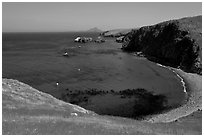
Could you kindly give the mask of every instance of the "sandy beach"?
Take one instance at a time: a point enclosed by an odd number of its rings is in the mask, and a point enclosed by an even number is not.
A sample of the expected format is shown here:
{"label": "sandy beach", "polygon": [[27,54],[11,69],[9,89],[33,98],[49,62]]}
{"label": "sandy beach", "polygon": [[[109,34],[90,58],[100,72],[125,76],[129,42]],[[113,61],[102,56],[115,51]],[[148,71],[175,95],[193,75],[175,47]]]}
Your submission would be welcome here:
{"label": "sandy beach", "polygon": [[183,78],[184,81],[186,86],[187,92],[188,97],[187,98],[186,103],[179,107],[175,109],[173,109],[165,113],[160,114],[156,115],[152,115],[150,119],[149,117],[147,120],[149,122],[155,123],[166,122],[170,122],[175,121],[180,118],[187,116],[197,111],[202,111],[202,76],[197,74],[189,73],[183,71],[179,69],[171,68],[174,71]]}

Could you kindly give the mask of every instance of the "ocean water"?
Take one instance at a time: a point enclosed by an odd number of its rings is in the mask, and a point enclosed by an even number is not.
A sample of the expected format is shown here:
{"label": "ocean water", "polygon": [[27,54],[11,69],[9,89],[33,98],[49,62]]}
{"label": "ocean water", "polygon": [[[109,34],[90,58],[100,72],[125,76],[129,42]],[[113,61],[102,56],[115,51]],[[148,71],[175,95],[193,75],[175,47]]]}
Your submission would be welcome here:
{"label": "ocean water", "polygon": [[[184,101],[185,94],[179,78],[174,73],[167,69],[158,66],[154,63],[142,58],[135,57],[128,53],[121,51],[121,44],[115,42],[113,38],[106,38],[106,43],[96,43],[92,42],[83,44],[81,43],[75,43],[74,40],[77,36],[82,36],[91,37],[94,39],[98,37],[99,33],[71,32],[69,33],[3,33],[2,50],[2,72],[3,78],[9,78],[16,79],[32,86],[37,89],[50,94],[58,98],[64,93],[66,93],[67,88],[72,90],[77,89],[84,90],[93,88],[105,90],[110,90],[112,89],[116,91],[127,89],[143,88],[149,91],[152,91],[156,94],[161,94],[167,96],[169,105],[176,106]],[[65,51],[71,56],[68,57],[62,56]],[[56,86],[56,82],[60,82],[58,86]]]}

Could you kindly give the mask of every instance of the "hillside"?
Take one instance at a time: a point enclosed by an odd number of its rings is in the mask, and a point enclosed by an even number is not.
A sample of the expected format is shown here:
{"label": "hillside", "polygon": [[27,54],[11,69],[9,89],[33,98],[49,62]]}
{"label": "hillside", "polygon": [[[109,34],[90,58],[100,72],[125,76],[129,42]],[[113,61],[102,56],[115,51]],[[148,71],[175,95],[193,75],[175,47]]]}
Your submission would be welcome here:
{"label": "hillside", "polygon": [[118,37],[123,36],[130,32],[132,29],[115,29],[113,30],[109,30],[101,33],[102,36],[107,37]]}
{"label": "hillside", "polygon": [[19,134],[48,134],[52,135],[57,134],[119,134],[202,134],[202,127],[201,129],[202,122],[201,118],[202,114],[202,111],[197,111],[191,114],[186,117],[179,118],[176,122],[164,123],[154,123],[145,121],[141,121],[130,119],[118,117],[106,116],[101,116],[94,113],[86,110],[78,106],[63,102],[55,98],[48,94],[39,91],[27,85],[16,80],[8,79],[3,79],[2,82],[2,134],[12,134],[10,135]]}
{"label": "hillside", "polygon": [[96,27],[92,28],[86,31],[89,32],[102,32],[102,30],[101,30]]}
{"label": "hillside", "polygon": [[200,74],[202,73],[202,16],[197,16],[193,17],[189,17],[176,20],[172,20],[164,22],[151,26],[146,26],[139,28],[141,29],[133,30],[125,36],[122,48],[124,50],[130,52],[140,51],[147,56],[147,58],[153,61],[158,62],[162,64],[180,68],[188,72],[192,72]]}

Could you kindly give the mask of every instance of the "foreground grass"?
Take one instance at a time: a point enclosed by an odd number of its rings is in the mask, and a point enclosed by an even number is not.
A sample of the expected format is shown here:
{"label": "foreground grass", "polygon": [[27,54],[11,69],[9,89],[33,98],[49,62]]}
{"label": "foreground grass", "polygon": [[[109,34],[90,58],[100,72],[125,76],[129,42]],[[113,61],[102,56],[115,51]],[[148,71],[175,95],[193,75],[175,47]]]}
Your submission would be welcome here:
{"label": "foreground grass", "polygon": [[2,110],[3,114],[2,119],[2,133],[5,134],[201,134],[202,129],[201,126],[202,125],[201,116],[202,116],[201,111],[195,112],[188,116],[177,120],[176,122],[164,123],[153,123],[125,118],[109,116],[101,116],[74,105],[58,100],[51,96],[47,94],[38,91],[25,84],[19,82],[14,80],[3,79],[2,84],[3,89],[2,98],[3,96],[2,104],[3,108]]}

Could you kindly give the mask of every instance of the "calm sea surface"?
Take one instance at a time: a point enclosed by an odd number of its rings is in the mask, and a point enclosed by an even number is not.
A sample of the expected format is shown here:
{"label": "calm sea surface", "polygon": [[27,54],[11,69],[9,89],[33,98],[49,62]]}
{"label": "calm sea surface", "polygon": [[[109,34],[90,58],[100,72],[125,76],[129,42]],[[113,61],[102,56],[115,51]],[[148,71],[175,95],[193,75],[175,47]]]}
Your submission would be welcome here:
{"label": "calm sea surface", "polygon": [[[114,39],[108,38],[106,42],[98,44],[93,42],[84,44],[72,42],[78,36],[89,36],[95,39],[98,35],[98,33],[78,33],[73,33],[3,33],[2,56],[2,72],[3,78],[9,78],[16,79],[30,85],[35,88],[47,93],[51,94],[56,97],[60,97],[62,93],[65,93],[67,88],[72,89],[87,89],[94,88],[106,90],[118,90],[138,88],[143,88],[149,91],[152,91],[156,94],[162,94],[167,96],[170,105],[177,105],[184,100],[184,92],[179,78],[172,72],[164,68],[158,66],[154,63],[131,55],[120,50],[121,44],[115,42]],[[61,55],[66,51],[69,53],[70,57],[65,57]],[[56,82],[59,82],[59,86],[56,86]]]}

